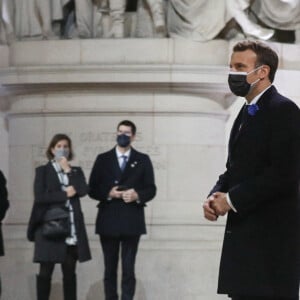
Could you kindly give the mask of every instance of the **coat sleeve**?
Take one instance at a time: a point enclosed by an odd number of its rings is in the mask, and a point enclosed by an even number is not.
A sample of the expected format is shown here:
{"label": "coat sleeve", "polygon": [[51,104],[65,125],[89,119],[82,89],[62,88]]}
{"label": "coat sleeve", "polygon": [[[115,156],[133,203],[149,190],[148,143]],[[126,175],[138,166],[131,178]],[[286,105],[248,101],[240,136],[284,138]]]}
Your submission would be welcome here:
{"label": "coat sleeve", "polygon": [[154,174],[152,163],[148,155],[145,155],[145,159],[144,163],[145,167],[143,176],[142,181],[143,181],[141,185],[136,189],[136,191],[139,197],[139,199],[141,203],[142,204],[151,200],[155,197],[156,193],[156,188]]}
{"label": "coat sleeve", "polygon": [[105,179],[103,173],[103,163],[104,163],[102,158],[100,154],[96,159],[91,172],[89,180],[89,191],[88,193],[91,198],[96,200],[103,201],[107,201],[108,195],[113,185],[109,185]]}
{"label": "coat sleeve", "polygon": [[46,167],[44,166],[36,168],[36,170],[34,182],[34,200],[35,204],[40,205],[47,205],[56,203],[60,203],[62,204],[66,202],[68,200],[66,192],[65,192],[61,190],[53,189],[48,188],[47,181]]}
{"label": "coat sleeve", "polygon": [[285,101],[281,103],[274,111],[272,117],[272,127],[271,138],[269,148],[269,156],[270,162],[261,173],[229,189],[229,193],[232,204],[236,208],[238,213],[242,215],[259,208],[262,203],[266,201],[271,201],[275,198],[285,199],[295,199],[288,196],[297,194],[299,180],[300,162],[300,111],[294,103]]}
{"label": "coat sleeve", "polygon": [[227,193],[228,191],[228,182],[229,172],[227,169],[224,173],[219,176],[218,180],[215,185],[210,192],[208,196],[208,197],[212,194],[216,192],[220,192]]}
{"label": "coat sleeve", "polygon": [[0,222],[4,219],[5,215],[6,212],[9,207],[8,194],[6,186],[6,180],[2,172],[0,170]]}
{"label": "coat sleeve", "polygon": [[86,196],[88,192],[88,188],[84,174],[81,168],[79,167],[73,167],[70,173],[68,173],[69,183],[69,185],[72,185],[76,191],[77,193],[76,195],[80,197],[82,197]]}

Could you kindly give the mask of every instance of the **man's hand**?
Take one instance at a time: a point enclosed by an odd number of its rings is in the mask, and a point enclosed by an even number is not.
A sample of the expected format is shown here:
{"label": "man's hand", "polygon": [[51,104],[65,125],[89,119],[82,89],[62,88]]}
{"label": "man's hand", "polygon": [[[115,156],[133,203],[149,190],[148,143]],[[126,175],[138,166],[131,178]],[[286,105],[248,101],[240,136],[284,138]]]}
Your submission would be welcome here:
{"label": "man's hand", "polygon": [[114,186],[109,193],[109,197],[112,198],[117,198],[121,199],[122,197],[123,191],[118,191],[117,188],[118,190],[118,186]]}
{"label": "man's hand", "polygon": [[216,215],[224,216],[231,208],[228,203],[227,200],[226,193],[218,192],[214,192],[209,198],[210,207],[213,209]]}
{"label": "man's hand", "polygon": [[128,203],[136,201],[138,199],[138,195],[134,189],[129,189],[127,190],[122,192],[122,197],[124,201],[124,202]]}
{"label": "man's hand", "polygon": [[218,217],[218,216],[215,212],[213,208],[211,206],[211,201],[210,199],[211,197],[207,198],[209,199],[206,199],[203,205],[204,217],[208,220],[212,221],[216,221]]}

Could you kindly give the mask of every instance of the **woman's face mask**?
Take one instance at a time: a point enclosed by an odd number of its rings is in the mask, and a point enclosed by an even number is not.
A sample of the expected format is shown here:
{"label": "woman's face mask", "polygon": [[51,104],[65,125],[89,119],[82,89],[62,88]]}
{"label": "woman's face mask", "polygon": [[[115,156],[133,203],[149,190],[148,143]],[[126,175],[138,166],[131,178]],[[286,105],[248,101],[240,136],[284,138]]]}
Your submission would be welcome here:
{"label": "woman's face mask", "polygon": [[55,160],[58,160],[62,158],[63,157],[65,157],[67,160],[69,156],[69,149],[65,148],[58,148],[60,149],[55,149],[54,152],[54,156]]}
{"label": "woman's face mask", "polygon": [[261,65],[253,70],[247,73],[248,72],[238,72],[230,71],[228,77],[228,81],[229,87],[233,94],[237,96],[245,97],[250,91],[253,86],[260,80],[259,78],[251,84],[247,82],[247,76],[262,67]]}

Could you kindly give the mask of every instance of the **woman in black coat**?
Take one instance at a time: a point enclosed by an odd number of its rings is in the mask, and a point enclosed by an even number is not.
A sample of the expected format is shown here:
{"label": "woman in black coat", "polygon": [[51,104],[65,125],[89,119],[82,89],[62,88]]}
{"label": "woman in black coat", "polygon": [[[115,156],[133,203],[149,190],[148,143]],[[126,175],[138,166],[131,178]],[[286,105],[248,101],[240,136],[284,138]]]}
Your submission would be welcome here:
{"label": "woman in black coat", "polygon": [[[65,300],[76,300],[76,261],[83,262],[91,259],[90,251],[79,197],[84,197],[87,193],[87,184],[83,173],[80,167],[71,167],[69,162],[73,157],[72,143],[69,137],[64,134],[57,134],[52,139],[46,152],[49,162],[45,165],[36,168],[36,173],[34,183],[34,202],[29,223],[27,234],[29,241],[33,241],[35,245],[34,252],[34,262],[40,263],[40,269],[37,278],[37,300],[48,300],[50,292],[52,274],[54,269],[55,263],[60,263],[63,274],[63,288]],[[45,214],[49,209],[54,207],[60,207],[67,208],[70,216],[71,228],[69,236],[65,238],[51,239],[45,237],[42,232]]]}

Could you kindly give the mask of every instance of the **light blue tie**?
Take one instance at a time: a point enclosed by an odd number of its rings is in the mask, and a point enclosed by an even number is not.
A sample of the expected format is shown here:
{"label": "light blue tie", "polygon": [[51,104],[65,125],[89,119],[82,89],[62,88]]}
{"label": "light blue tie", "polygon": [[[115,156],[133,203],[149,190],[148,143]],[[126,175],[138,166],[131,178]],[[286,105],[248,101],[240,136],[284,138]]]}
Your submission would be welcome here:
{"label": "light blue tie", "polygon": [[122,155],[121,157],[123,160],[120,167],[122,172],[123,172],[126,166],[127,162],[127,156],[126,155]]}

